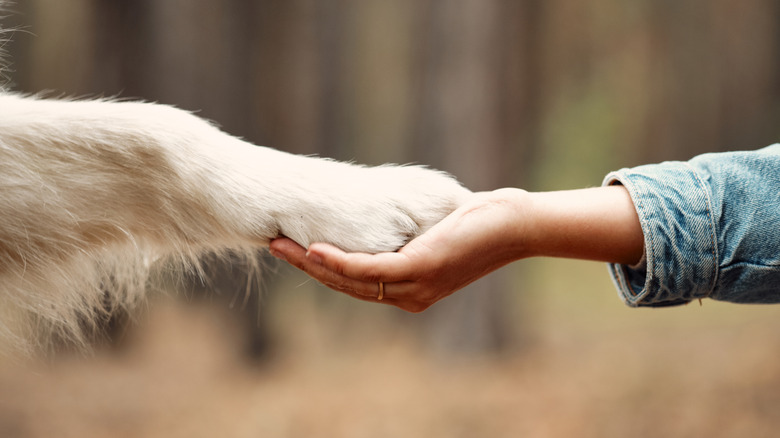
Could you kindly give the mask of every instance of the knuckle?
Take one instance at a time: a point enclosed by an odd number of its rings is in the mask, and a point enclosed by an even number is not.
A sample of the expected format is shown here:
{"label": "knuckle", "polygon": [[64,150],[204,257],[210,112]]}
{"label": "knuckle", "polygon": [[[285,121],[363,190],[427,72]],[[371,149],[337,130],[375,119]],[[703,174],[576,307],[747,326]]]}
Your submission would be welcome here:
{"label": "knuckle", "polygon": [[376,283],[383,280],[384,276],[380,269],[376,267],[366,267],[360,272],[356,272],[356,277],[363,281],[372,283]]}
{"label": "knuckle", "polygon": [[339,260],[335,261],[333,261],[330,265],[326,265],[326,268],[330,269],[332,272],[336,274],[341,276],[345,275],[346,267],[345,263]]}
{"label": "knuckle", "polygon": [[364,281],[372,283],[377,283],[382,280],[383,277],[377,273],[367,273],[363,275],[361,279]]}
{"label": "knuckle", "polygon": [[328,287],[332,289],[344,292],[354,292],[345,282],[333,281],[323,281],[323,284]]}

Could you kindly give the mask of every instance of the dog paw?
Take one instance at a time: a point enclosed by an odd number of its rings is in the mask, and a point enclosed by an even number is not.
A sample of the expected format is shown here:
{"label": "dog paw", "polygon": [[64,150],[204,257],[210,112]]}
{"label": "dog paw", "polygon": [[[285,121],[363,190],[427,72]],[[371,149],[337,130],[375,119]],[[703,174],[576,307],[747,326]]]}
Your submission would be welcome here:
{"label": "dog paw", "polygon": [[448,174],[419,166],[396,166],[362,167],[327,160],[320,169],[307,175],[318,180],[310,186],[315,188],[297,198],[295,207],[278,218],[279,233],[290,238],[305,247],[314,242],[327,242],[348,251],[371,252],[395,251],[448,215],[460,205],[470,192]]}

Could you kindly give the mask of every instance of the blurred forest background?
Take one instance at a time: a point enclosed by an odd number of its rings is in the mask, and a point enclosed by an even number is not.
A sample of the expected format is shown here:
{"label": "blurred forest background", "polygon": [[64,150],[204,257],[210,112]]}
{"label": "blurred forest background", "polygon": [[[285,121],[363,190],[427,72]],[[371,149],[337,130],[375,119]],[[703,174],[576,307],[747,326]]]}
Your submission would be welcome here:
{"label": "blurred forest background", "polygon": [[[19,29],[7,43],[9,89],[53,96],[135,98],[175,105],[217,122],[226,132],[278,149],[370,164],[417,162],[451,172],[473,191],[507,186],[545,191],[598,185],[609,170],[651,162],[686,159],[703,152],[761,148],[780,138],[780,3],[770,0],[587,1],[559,0],[17,0],[3,25]],[[144,313],[90,357],[62,355],[42,364],[0,363],[0,436],[260,436],[591,437],[775,436],[780,419],[780,307],[740,306],[711,302],[664,310],[628,309],[618,300],[603,265],[563,260],[527,260],[491,275],[418,316],[351,300],[331,292],[286,266],[273,265],[260,300],[244,309],[230,308],[238,281],[225,273],[218,291],[154,298]]]}

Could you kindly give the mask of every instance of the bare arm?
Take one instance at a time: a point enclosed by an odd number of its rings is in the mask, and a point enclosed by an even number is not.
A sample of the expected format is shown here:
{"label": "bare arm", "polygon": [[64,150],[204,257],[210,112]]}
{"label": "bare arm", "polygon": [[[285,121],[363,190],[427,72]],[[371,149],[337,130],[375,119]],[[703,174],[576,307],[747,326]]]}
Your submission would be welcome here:
{"label": "bare arm", "polygon": [[643,235],[634,206],[626,190],[620,186],[606,187],[558,192],[530,193],[517,189],[504,189],[474,194],[470,200],[426,233],[414,240],[397,252],[372,255],[361,253],[347,253],[325,244],[313,244],[306,250],[288,239],[277,239],[271,243],[272,254],[284,259],[330,287],[359,299],[377,301],[380,281],[384,283],[384,302],[412,312],[419,312],[477,279],[513,261],[534,256],[564,257],[632,264],[640,260],[643,250]]}
{"label": "bare arm", "polygon": [[530,253],[525,256],[547,256],[573,258],[633,265],[641,259],[643,247],[643,235],[635,208],[626,189],[621,186],[604,187],[578,190],[530,194],[533,226],[527,232],[525,246]]}

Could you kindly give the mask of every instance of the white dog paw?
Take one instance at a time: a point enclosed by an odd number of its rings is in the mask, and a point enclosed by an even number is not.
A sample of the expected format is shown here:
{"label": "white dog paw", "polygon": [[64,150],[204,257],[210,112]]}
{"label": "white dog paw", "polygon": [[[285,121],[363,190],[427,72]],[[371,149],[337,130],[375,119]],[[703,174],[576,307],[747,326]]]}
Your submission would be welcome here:
{"label": "white dog paw", "polygon": [[316,174],[318,182],[315,189],[308,192],[292,210],[278,218],[279,232],[304,246],[317,242],[325,242],[333,244],[347,251],[376,252],[395,251],[441,220],[459,206],[470,192],[448,174],[418,166],[384,166],[369,168],[328,161],[323,171]]}

